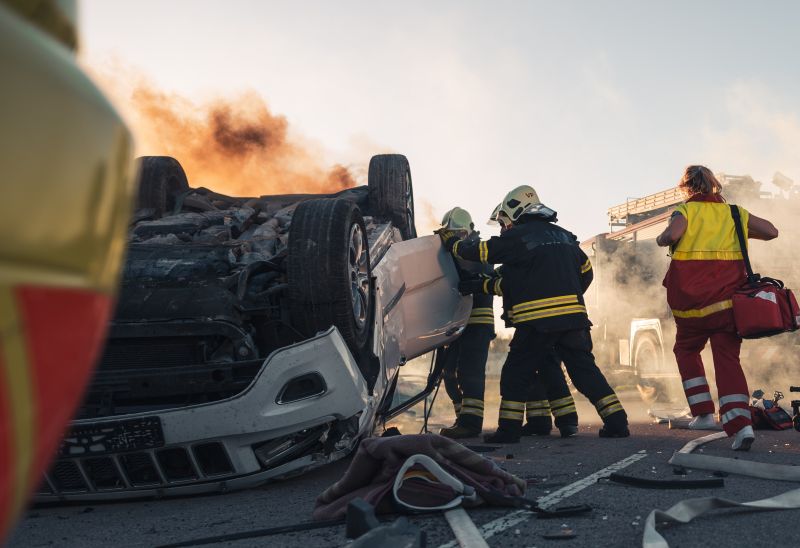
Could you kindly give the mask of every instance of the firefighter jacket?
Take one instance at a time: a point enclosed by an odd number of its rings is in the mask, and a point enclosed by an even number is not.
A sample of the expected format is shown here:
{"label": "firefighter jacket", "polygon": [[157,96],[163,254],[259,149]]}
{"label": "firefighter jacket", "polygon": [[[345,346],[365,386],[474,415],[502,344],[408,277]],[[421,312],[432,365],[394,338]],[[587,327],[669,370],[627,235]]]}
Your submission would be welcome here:
{"label": "firefighter jacket", "polygon": [[448,239],[446,244],[456,258],[488,264],[502,263],[502,267],[483,282],[482,293],[502,296],[504,303],[504,316],[507,322],[515,326],[530,324],[543,331],[560,331],[591,327],[586,311],[583,294],[593,279],[592,267],[588,258],[578,245],[577,238],[571,233],[555,224],[555,214],[549,217],[525,216],[525,223],[517,224],[500,236],[485,241]]}
{"label": "firefighter jacket", "polygon": [[[746,271],[730,208],[719,195],[703,195],[697,194],[678,206],[673,215],[683,215],[687,221],[687,230],[671,251],[672,260],[663,283],[667,290],[667,301],[678,323],[702,323],[706,317],[732,308],[732,294],[746,282]],[[739,206],[741,219],[746,239],[749,213]]]}
{"label": "firefighter jacket", "polygon": [[[473,295],[473,304],[471,314],[467,325],[487,325],[494,329],[493,295],[482,293]],[[457,268],[461,277],[470,277],[478,275],[491,276],[495,273],[490,265],[465,260],[455,256]],[[479,232],[474,231],[463,241],[480,243]]]}

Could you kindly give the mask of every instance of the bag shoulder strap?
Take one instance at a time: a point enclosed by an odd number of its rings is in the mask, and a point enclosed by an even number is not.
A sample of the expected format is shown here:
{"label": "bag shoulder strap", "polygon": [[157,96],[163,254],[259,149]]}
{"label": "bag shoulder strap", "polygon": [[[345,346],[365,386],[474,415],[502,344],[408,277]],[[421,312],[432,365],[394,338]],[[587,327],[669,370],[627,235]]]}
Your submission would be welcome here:
{"label": "bag shoulder strap", "polygon": [[734,204],[729,205],[737,236],[740,246],[748,277],[748,283],[754,283],[760,281],[760,275],[753,272],[749,257],[747,242],[745,237],[740,214],[738,206]]}

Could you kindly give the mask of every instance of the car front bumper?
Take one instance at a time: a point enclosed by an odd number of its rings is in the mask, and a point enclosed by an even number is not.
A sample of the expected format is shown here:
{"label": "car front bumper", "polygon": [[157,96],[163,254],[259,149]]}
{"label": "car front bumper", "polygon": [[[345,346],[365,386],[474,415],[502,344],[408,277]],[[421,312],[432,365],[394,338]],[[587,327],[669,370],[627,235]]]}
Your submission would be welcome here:
{"label": "car front bumper", "polygon": [[[208,493],[251,487],[270,479],[324,464],[345,456],[354,446],[358,438],[371,430],[375,409],[362,374],[338,331],[332,328],[311,339],[277,350],[266,359],[260,371],[248,388],[234,397],[203,405],[72,422],[76,432],[84,432],[80,440],[68,434],[60,456],[47,474],[34,499],[38,502],[73,500],[103,500]],[[122,450],[109,450],[103,439],[103,426],[120,422],[160,424],[161,431],[152,446]],[[317,374],[325,389],[317,385],[312,394],[286,402],[286,388],[294,379]],[[120,437],[135,438],[137,433],[115,434],[117,442]],[[85,432],[99,432],[96,437]]]}

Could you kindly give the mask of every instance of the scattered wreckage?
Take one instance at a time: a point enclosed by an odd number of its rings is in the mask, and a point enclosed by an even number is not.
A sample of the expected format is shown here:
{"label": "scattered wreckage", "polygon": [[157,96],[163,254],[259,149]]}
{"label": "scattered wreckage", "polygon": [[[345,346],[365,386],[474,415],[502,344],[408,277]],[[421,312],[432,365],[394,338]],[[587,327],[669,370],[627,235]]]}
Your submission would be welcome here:
{"label": "scattered wreckage", "polygon": [[77,416],[37,494],[37,501],[111,499],[200,493],[245,488],[336,460],[350,453],[360,439],[370,435],[380,421],[390,418],[425,396],[424,392],[392,408],[401,365],[456,338],[466,323],[472,302],[458,293],[456,267],[435,236],[416,237],[412,183],[408,162],[402,155],[381,155],[371,158],[367,185],[328,195],[289,195],[236,198],[189,186],[181,164],[169,157],[143,157],[138,206],[133,219],[118,305],[98,368]]}

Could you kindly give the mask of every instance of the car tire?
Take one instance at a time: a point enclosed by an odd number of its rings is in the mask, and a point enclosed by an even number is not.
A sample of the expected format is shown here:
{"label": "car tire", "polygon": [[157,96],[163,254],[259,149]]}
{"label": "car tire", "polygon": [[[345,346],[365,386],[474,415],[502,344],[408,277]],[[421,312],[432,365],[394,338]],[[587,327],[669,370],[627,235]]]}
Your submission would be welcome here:
{"label": "car tire", "polygon": [[189,190],[188,180],[182,167],[176,159],[166,156],[146,156],[138,158],[140,178],[137,205],[137,209],[154,209],[154,217],[160,217],[173,211],[178,197]]}
{"label": "car tire", "polygon": [[390,220],[399,231],[404,239],[416,238],[415,217],[413,195],[413,188],[408,160],[404,155],[396,154],[375,155],[370,160],[368,172],[369,206],[373,214]]}
{"label": "car tire", "polygon": [[373,285],[366,228],[359,208],[355,203],[342,199],[316,199],[299,203],[293,215],[288,246],[287,271],[292,325],[306,338],[335,325],[356,358],[362,357],[367,348],[373,316]]}

